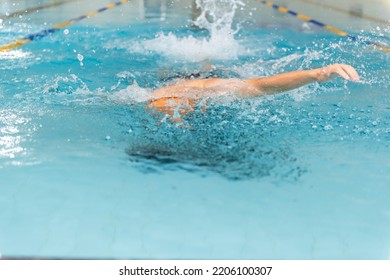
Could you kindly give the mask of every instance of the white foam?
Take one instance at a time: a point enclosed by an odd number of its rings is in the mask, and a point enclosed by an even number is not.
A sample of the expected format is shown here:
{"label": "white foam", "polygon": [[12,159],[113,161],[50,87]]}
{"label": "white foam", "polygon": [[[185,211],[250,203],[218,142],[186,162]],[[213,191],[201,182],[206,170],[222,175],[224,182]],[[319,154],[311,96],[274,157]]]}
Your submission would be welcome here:
{"label": "white foam", "polygon": [[10,50],[12,51],[0,52],[0,60],[20,59],[32,56],[30,52],[26,52],[19,50]]}
{"label": "white foam", "polygon": [[190,36],[181,38],[171,33],[166,34],[160,33],[153,39],[144,41],[142,45],[144,51],[153,51],[175,59],[190,61],[195,62],[207,59],[217,59],[221,60],[230,59],[235,59],[243,50],[239,43],[231,36],[226,36],[226,33],[221,33],[215,36],[208,38],[197,38]]}
{"label": "white foam", "polygon": [[155,39],[144,42],[144,47],[148,50],[157,51],[168,56],[189,61],[201,61],[207,59],[235,59],[243,50],[238,41],[235,40],[234,35],[237,31],[232,29],[232,25],[235,12],[239,5],[244,5],[240,0],[196,0],[196,5],[201,11],[200,16],[193,22],[196,26],[207,29],[210,34],[210,38],[197,38],[190,36],[182,38],[178,37],[171,33],[167,35],[159,33]]}
{"label": "white foam", "polygon": [[124,89],[117,91],[112,92],[108,97],[109,100],[117,104],[129,104],[134,103],[145,102],[149,100],[151,97],[151,93],[150,95],[151,90],[147,88],[143,88],[139,86],[135,81],[133,84],[128,86]]}

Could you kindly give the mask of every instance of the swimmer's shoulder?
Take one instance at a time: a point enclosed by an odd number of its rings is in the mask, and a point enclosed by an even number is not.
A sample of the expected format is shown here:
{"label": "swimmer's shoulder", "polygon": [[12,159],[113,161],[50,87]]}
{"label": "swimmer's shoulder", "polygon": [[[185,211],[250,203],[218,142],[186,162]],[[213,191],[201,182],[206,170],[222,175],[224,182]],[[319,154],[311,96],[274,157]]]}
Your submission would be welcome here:
{"label": "swimmer's shoulder", "polygon": [[[186,95],[190,95],[192,94],[197,95],[201,91],[206,90],[216,84],[215,78],[211,78],[209,79],[202,79],[186,80],[178,81],[172,84],[155,90],[151,93],[154,98],[179,97]],[[189,97],[191,96],[186,96]]]}
{"label": "swimmer's shoulder", "polygon": [[214,91],[215,92],[227,93],[231,93],[241,97],[250,97],[254,95],[255,94],[260,94],[259,89],[258,89],[249,83],[244,80],[237,78],[230,78],[228,79],[216,79],[208,83],[208,87],[209,89]]}
{"label": "swimmer's shoulder", "polygon": [[221,78],[210,78],[206,79],[198,79],[182,81],[156,90],[151,93],[154,98],[179,97],[194,98],[198,98],[209,94],[210,95],[220,96],[221,94],[225,94],[232,93],[242,97],[250,97],[255,94],[258,94],[258,90],[249,83],[244,80],[236,78],[231,78],[227,79]]}

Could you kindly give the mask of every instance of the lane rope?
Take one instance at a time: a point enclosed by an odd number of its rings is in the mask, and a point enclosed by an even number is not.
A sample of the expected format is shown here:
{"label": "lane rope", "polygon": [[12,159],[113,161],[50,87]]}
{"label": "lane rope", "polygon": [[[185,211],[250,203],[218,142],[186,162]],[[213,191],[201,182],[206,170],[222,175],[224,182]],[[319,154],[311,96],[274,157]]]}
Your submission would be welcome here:
{"label": "lane rope", "polygon": [[112,9],[121,5],[129,2],[131,0],[120,0],[120,1],[109,4],[99,9],[91,11],[79,17],[75,18],[69,20],[55,25],[48,29],[43,30],[39,32],[31,34],[10,43],[2,46],[0,46],[0,52],[6,52],[18,47],[20,47],[26,44],[43,38],[50,34],[54,33],[59,30],[72,25],[80,21],[91,17],[108,10]]}
{"label": "lane rope", "polygon": [[6,20],[12,18],[13,18],[40,11],[45,9],[59,6],[72,2],[77,1],[75,0],[67,0],[63,1],[60,1],[47,4],[33,7],[18,11],[8,14],[0,16],[1,21],[2,20]]}
{"label": "lane rope", "polygon": [[312,24],[329,31],[340,36],[345,37],[353,41],[355,41],[365,45],[369,45],[373,46],[377,49],[385,52],[390,54],[390,48],[377,43],[370,40],[362,39],[356,36],[349,34],[346,32],[333,26],[323,23],[305,15],[291,10],[283,6],[277,5],[272,2],[263,0],[256,0],[268,7],[272,8],[279,11],[279,12],[286,13],[290,15]]}

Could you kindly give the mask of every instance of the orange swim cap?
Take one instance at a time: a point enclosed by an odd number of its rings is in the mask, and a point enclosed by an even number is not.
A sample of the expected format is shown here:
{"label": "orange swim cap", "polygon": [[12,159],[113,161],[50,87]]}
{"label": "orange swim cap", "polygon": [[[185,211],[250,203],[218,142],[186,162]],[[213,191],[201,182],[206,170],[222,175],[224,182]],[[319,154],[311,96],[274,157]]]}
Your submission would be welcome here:
{"label": "orange swim cap", "polygon": [[172,121],[181,121],[181,117],[176,117],[174,118],[175,113],[179,113],[180,115],[181,116],[189,113],[193,111],[194,111],[195,104],[194,104],[193,100],[187,99],[189,98],[169,97],[163,97],[158,99],[150,101],[149,103],[149,107],[153,109],[155,111],[161,113],[167,114],[172,117]]}

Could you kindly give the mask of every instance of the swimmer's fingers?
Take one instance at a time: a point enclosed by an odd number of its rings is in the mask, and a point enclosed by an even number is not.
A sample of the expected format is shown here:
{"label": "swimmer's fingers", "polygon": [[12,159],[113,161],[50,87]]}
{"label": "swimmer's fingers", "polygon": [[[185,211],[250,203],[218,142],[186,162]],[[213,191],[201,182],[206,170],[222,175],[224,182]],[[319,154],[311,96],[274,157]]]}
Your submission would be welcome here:
{"label": "swimmer's fingers", "polygon": [[343,70],[349,77],[352,81],[359,81],[360,79],[359,75],[358,74],[354,68],[352,66],[344,64],[340,64],[339,67],[341,67]]}
{"label": "swimmer's fingers", "polygon": [[333,71],[333,73],[336,73],[337,74],[346,80],[350,80],[350,78],[348,74],[341,66],[337,65],[336,65]]}
{"label": "swimmer's fingers", "polygon": [[344,64],[333,64],[322,69],[322,73],[325,75],[319,80],[323,81],[327,81],[336,77],[339,76],[345,79],[346,80],[359,81],[359,76],[355,69],[351,66]]}

